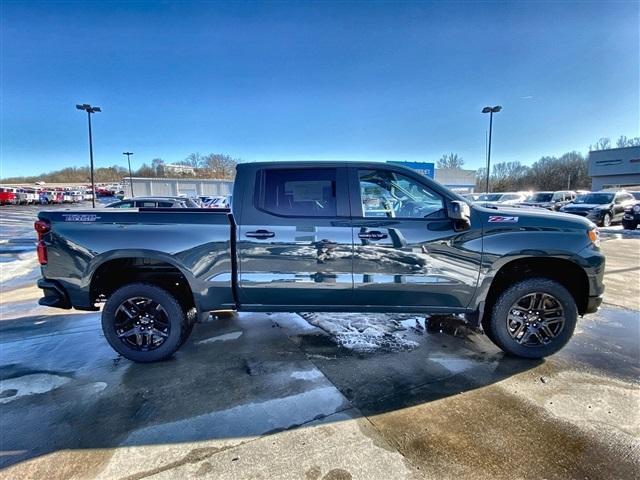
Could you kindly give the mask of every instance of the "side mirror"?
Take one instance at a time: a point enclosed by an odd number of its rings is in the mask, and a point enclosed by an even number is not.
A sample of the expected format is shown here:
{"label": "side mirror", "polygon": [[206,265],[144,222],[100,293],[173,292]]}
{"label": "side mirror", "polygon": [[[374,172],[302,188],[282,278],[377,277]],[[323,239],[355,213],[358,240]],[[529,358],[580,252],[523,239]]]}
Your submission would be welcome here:
{"label": "side mirror", "polygon": [[471,224],[470,215],[470,209],[469,205],[465,202],[461,201],[450,201],[448,208],[448,217],[454,220],[456,225],[456,229],[464,229],[469,228]]}

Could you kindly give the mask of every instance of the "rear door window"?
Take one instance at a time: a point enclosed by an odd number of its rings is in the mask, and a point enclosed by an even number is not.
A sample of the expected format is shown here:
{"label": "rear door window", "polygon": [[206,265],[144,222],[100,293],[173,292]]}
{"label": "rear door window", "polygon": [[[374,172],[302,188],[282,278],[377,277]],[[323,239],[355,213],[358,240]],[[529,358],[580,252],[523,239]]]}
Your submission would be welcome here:
{"label": "rear door window", "polygon": [[335,168],[315,168],[313,169],[268,169],[263,171],[259,200],[259,208],[273,214],[283,216],[320,217],[337,217],[337,196],[336,192],[337,172]]}

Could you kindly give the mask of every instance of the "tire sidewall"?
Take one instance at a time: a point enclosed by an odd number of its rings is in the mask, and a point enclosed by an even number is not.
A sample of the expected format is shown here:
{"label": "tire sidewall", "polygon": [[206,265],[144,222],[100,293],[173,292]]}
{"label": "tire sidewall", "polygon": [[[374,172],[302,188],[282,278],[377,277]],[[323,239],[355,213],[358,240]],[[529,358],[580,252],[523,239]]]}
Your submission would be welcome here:
{"label": "tire sidewall", "polygon": [[[503,292],[499,297],[494,305],[490,322],[492,339],[504,352],[517,356],[527,358],[542,358],[554,354],[566,345],[573,334],[577,321],[578,312],[574,298],[566,288],[557,282],[542,278],[532,278],[517,283]],[[526,295],[535,292],[546,293],[551,295],[561,303],[565,316],[565,324],[562,332],[547,345],[536,347],[529,347],[518,344],[510,335],[507,328],[507,318],[510,308],[517,300]]]}
{"label": "tire sidewall", "polygon": [[[602,225],[603,227],[607,227],[611,225],[612,219],[612,215],[609,213],[605,213],[604,217],[603,215]],[[607,219],[608,217],[609,221],[607,223]]]}
{"label": "tire sidewall", "polygon": [[[102,312],[102,327],[105,337],[112,348],[127,359],[137,362],[154,362],[171,356],[179,347],[183,340],[183,331],[185,324],[185,314],[177,300],[167,291],[154,285],[143,283],[133,283],[120,288],[113,293],[106,302]],[[138,351],[128,346],[118,338],[114,323],[116,310],[125,300],[137,296],[148,298],[160,304],[165,310],[169,319],[170,331],[169,336],[161,346],[153,350],[147,351]]]}

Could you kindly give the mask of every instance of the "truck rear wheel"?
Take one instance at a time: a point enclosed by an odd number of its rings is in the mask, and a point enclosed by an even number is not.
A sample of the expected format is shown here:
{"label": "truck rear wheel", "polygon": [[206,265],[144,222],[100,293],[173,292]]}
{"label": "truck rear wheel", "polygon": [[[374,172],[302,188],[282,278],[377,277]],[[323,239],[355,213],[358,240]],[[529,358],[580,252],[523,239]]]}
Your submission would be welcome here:
{"label": "truck rear wheel", "polygon": [[102,326],[104,334],[111,347],[127,359],[137,362],[154,362],[170,357],[186,339],[188,326],[185,311],[173,295],[161,288],[147,283],[132,283],[117,290],[109,297],[102,311]]}
{"label": "truck rear wheel", "polygon": [[502,292],[493,306],[491,318],[487,324],[488,336],[495,344],[508,354],[526,358],[541,358],[554,354],[567,344],[573,333],[577,320],[577,307],[574,299],[570,292],[558,282],[544,278],[531,278],[519,282]]}

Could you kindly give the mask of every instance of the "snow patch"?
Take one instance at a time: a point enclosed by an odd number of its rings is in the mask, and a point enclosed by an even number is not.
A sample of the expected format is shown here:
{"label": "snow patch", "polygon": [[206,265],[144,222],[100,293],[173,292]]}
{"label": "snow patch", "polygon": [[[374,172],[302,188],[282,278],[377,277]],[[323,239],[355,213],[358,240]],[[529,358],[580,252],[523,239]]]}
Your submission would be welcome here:
{"label": "snow patch", "polygon": [[314,370],[299,371],[295,371],[290,374],[291,378],[301,380],[314,380],[319,378],[323,378],[325,376],[318,369],[312,369]]}
{"label": "snow patch", "polygon": [[0,381],[0,404],[5,404],[26,396],[45,393],[56,389],[69,382],[69,378],[61,376],[49,374],[43,374],[42,373],[25,375],[20,377],[12,378]]}
{"label": "snow patch", "polygon": [[458,374],[471,369],[477,366],[478,362],[471,360],[463,358],[449,357],[428,357],[429,361],[432,361],[440,365],[446,369],[450,372],[454,374]]}
{"label": "snow patch", "polygon": [[227,341],[234,340],[238,338],[243,335],[243,331],[237,331],[229,333],[209,338],[195,342],[195,344],[207,344],[221,341],[222,342]]}
{"label": "snow patch", "polygon": [[412,333],[408,326],[410,325],[417,330],[420,328],[413,325],[419,325],[418,317],[411,315],[366,314],[354,313],[300,313],[301,317],[311,324],[331,335],[338,344],[344,347],[358,352],[365,353],[381,350],[395,351],[412,350],[418,346],[417,342],[409,338]]}

